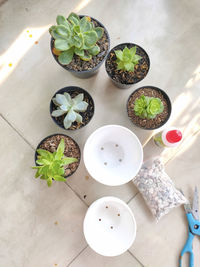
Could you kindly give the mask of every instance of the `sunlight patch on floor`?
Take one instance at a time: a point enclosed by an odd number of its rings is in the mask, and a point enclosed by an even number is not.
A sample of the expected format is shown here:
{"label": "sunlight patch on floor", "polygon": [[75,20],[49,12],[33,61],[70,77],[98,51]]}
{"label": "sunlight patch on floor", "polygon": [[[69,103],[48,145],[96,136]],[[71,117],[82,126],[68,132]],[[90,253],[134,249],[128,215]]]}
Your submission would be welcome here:
{"label": "sunlight patch on floor", "polygon": [[36,44],[43,34],[47,31],[50,26],[51,25],[47,25],[43,27],[33,28],[25,28],[5,53],[0,56],[0,71],[1,69],[0,76],[0,84],[8,77],[17,66],[20,61],[27,52],[32,46]]}
{"label": "sunlight patch on floor", "polygon": [[81,11],[79,10],[81,10],[89,4],[92,0],[83,0],[75,7],[74,12],[77,13]]}
{"label": "sunlight patch on floor", "polygon": [[191,88],[196,82],[200,80],[200,64],[194,72],[192,76],[188,81],[186,84],[186,88]]}

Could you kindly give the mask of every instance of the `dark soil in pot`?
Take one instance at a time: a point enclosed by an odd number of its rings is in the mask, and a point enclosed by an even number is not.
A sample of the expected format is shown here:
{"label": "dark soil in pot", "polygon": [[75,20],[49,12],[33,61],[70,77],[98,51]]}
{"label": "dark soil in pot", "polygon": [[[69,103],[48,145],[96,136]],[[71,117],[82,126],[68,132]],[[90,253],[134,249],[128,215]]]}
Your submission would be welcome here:
{"label": "dark soil in pot", "polygon": [[95,106],[94,107],[94,102],[90,94],[85,90],[79,87],[73,86],[68,86],[70,87],[65,87],[57,91],[52,98],[53,98],[57,95],[55,94],[64,94],[64,92],[65,92],[69,93],[72,98],[73,98],[79,94],[82,93],[84,94],[84,99],[82,99],[88,103],[88,105],[87,110],[84,112],[79,112],[79,113],[82,117],[83,120],[82,123],[73,122],[70,128],[66,129],[64,127],[63,121],[65,117],[67,114],[57,117],[54,117],[51,115],[53,111],[57,109],[57,107],[53,102],[51,98],[50,107],[50,114],[54,122],[60,127],[66,130],[76,130],[81,128],[88,124],[92,118],[94,114]]}
{"label": "dark soil in pot", "polygon": [[[103,24],[102,24],[97,20],[91,17],[90,17],[92,22],[94,23],[95,27],[100,27],[104,28],[104,33],[102,37],[96,44],[100,47],[100,51],[98,55],[92,57],[91,61],[87,61],[81,60],[79,56],[76,55],[75,54],[71,63],[67,65],[63,65],[59,63],[58,58],[58,56],[53,53],[54,41],[53,37],[52,39],[51,37],[51,51],[54,57],[58,64],[62,66],[65,69],[69,71],[76,76],[80,78],[87,78],[95,74],[104,61],[107,55],[110,48],[110,39],[107,31]],[[80,14],[80,18],[84,17]]]}
{"label": "dark soil in pot", "polygon": [[[133,123],[137,126],[144,129],[148,129],[151,130],[156,129],[160,127],[166,123],[169,118],[171,114],[171,102],[167,94],[162,90],[156,87],[150,86],[144,86],[134,91],[130,96],[127,102],[127,108],[128,116]],[[143,95],[151,97],[155,97],[160,98],[164,106],[164,108],[163,112],[159,114],[153,119],[151,119],[141,118],[135,115],[134,108],[134,104],[135,100],[141,96],[142,95]]]}
{"label": "dark soil in pot", "polygon": [[[115,84],[116,85],[120,88],[128,88],[132,85],[144,79],[148,72],[150,67],[150,61],[148,55],[145,51],[144,49],[137,45],[132,43],[124,43],[116,46],[110,51],[107,57],[106,62],[106,70],[109,76]],[[114,51],[117,50],[122,50],[127,46],[129,49],[136,45],[136,54],[142,57],[143,58],[139,60],[139,62],[135,67],[133,72],[121,70],[117,70],[117,65],[116,60],[117,58]]]}
{"label": "dark soil in pot", "polygon": [[[60,134],[55,134],[50,136],[49,136],[42,140],[37,147],[37,149],[36,150],[40,148],[40,149],[44,149],[52,153],[56,150],[62,138],[64,139],[65,145],[65,149],[64,154],[66,157],[70,157],[77,158],[78,160],[78,162],[72,163],[64,167],[65,169],[65,177],[71,176],[77,169],[79,165],[80,161],[81,155],[80,149],[77,143],[70,137],[66,135]],[[35,162],[37,159],[37,151],[35,154]]]}

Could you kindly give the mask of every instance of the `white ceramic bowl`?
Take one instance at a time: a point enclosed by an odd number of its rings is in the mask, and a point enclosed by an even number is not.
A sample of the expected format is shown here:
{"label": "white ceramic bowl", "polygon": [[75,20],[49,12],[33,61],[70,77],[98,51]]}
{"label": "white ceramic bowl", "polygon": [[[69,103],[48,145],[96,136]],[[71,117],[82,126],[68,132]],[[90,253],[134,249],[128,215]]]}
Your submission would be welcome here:
{"label": "white ceramic bowl", "polygon": [[90,174],[94,179],[103,184],[113,186],[121,185],[126,183],[133,179],[138,172],[141,167],[143,160],[143,151],[142,146],[138,138],[133,132],[126,128],[119,125],[107,125],[99,128],[90,135],[85,144],[83,154],[84,162],[87,169]]}
{"label": "white ceramic bowl", "polygon": [[125,202],[115,197],[104,197],[94,202],[89,208],[86,214],[83,227],[86,240],[89,246],[96,252],[104,256],[116,256],[121,254],[128,250],[133,243],[135,239],[136,233],[136,224],[134,216],[131,210]]}

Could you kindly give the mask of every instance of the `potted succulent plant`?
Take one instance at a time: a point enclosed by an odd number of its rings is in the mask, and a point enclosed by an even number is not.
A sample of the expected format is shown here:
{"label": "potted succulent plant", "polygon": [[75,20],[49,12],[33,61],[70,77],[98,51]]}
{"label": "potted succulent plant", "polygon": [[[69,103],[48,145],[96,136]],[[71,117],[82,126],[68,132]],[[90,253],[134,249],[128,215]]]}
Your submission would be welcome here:
{"label": "potted succulent plant", "polygon": [[169,118],[171,114],[171,102],[167,94],[162,90],[156,87],[152,86],[144,86],[134,91],[129,97],[127,103],[127,108],[128,116],[133,123],[139,127],[145,129],[151,130],[156,129],[162,126],[166,123]]}
{"label": "potted succulent plant", "polygon": [[110,45],[110,41],[108,33],[105,27],[97,20],[91,17],[85,16],[79,16],[75,13],[71,13],[66,20],[65,16],[58,15],[56,20],[57,24],[50,27],[49,31],[52,37],[51,40],[51,50],[54,57],[58,64],[76,76],[80,78],[87,78],[95,74],[104,61],[109,50]]}
{"label": "potted succulent plant", "polygon": [[78,167],[80,160],[80,150],[78,144],[70,137],[66,135],[60,134],[55,134],[50,136],[49,136],[42,140],[37,147],[35,154],[35,158],[36,166],[32,167],[32,168],[37,170],[35,175],[35,179],[36,178],[40,177],[40,179],[46,180],[49,187],[52,185],[53,180],[57,181],[61,181],[65,182],[67,177],[72,175]]}
{"label": "potted succulent plant", "polygon": [[147,74],[149,70],[150,66],[150,61],[148,56],[144,49],[137,45],[132,43],[123,43],[114,47],[109,53],[107,57],[105,65],[106,69],[108,75],[116,86],[122,89],[128,88],[132,85],[142,80]]}
{"label": "potted succulent plant", "polygon": [[64,129],[69,130],[74,130],[79,129],[85,126],[92,119],[94,112],[94,102],[91,96],[88,92],[81,88],[76,86],[68,86],[70,87],[65,87],[57,91],[52,98],[50,104],[50,113],[52,118],[57,125]]}

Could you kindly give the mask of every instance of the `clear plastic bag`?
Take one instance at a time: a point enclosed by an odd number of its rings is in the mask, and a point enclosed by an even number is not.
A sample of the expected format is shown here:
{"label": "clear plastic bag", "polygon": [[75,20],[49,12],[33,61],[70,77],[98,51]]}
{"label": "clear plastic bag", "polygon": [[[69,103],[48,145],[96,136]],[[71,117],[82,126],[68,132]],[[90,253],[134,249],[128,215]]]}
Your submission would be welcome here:
{"label": "clear plastic bag", "polygon": [[185,198],[180,191],[175,188],[174,184],[170,178],[166,173],[164,169],[164,166],[159,158],[154,158],[149,160],[144,163],[137,176],[133,180],[134,184],[135,184],[145,200],[152,213],[155,217],[157,221],[164,215],[168,213],[172,209],[188,202],[186,198]]}

